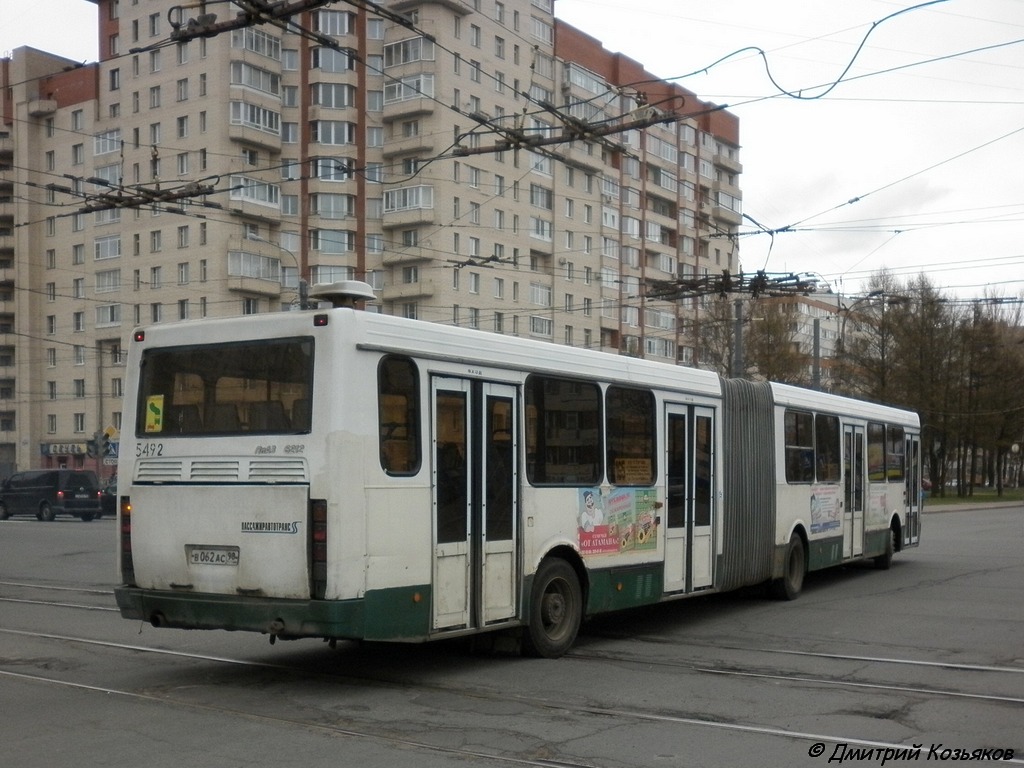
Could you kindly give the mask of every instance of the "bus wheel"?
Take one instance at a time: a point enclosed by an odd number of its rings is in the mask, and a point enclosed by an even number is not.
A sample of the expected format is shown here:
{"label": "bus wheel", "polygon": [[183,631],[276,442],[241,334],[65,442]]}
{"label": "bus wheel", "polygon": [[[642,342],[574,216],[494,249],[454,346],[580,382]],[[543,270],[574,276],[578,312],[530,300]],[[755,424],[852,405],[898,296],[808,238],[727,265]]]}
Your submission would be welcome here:
{"label": "bus wheel", "polygon": [[802,589],[805,574],[806,560],[803,542],[799,534],[795,533],[791,537],[785,555],[783,576],[772,583],[773,594],[780,599],[793,600],[798,597]]}
{"label": "bus wheel", "polygon": [[49,522],[55,520],[55,514],[51,506],[48,503],[44,502],[40,506],[39,511],[37,516],[39,520]]}
{"label": "bus wheel", "polygon": [[582,593],[576,572],[565,560],[549,557],[542,562],[533,580],[529,620],[524,640],[524,653],[533,656],[548,658],[558,658],[567,652],[575,640],[582,618]]}
{"label": "bus wheel", "polygon": [[873,558],[875,568],[882,570],[886,570],[890,569],[892,563],[895,547],[896,530],[890,528],[887,538],[885,550],[883,554]]}

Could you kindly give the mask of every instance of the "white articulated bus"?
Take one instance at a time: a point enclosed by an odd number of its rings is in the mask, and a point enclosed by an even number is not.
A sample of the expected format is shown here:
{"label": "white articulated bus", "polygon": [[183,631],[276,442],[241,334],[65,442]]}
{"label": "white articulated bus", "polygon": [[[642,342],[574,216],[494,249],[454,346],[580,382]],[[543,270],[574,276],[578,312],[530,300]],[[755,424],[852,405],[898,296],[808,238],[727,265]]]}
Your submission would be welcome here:
{"label": "white articulated bus", "polygon": [[786,386],[722,379],[710,372],[341,308],[149,326],[135,331],[130,349],[119,467],[119,604],[122,616],[166,627],[257,631],[272,637],[420,641],[495,630],[517,630],[529,653],[555,658],[569,650],[586,615],[766,582],[788,599],[799,594],[806,571],[868,558],[887,568],[894,552],[919,542],[920,426],[914,413]]}

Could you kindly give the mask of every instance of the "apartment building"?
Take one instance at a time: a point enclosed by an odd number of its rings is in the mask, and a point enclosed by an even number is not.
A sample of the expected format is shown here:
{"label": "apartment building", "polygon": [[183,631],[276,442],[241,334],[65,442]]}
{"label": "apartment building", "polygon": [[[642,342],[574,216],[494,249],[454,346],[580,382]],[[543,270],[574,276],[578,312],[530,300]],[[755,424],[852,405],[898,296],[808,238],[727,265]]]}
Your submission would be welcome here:
{"label": "apartment building", "polygon": [[27,47],[0,61],[3,90],[0,165],[0,474],[36,466],[94,466],[109,475],[114,461],[88,455],[88,439],[105,432],[117,447],[126,344],[135,325],[298,309],[309,285],[353,278],[370,282],[378,298],[367,310],[686,364],[699,356],[683,322],[698,306],[646,298],[649,284],[739,268],[734,234],[741,219],[738,119],[647,70],[555,17],[554,0],[401,0],[304,10],[283,25],[226,26],[236,17],[221,4],[173,12],[170,0],[82,0],[96,4],[101,60],[85,66]]}

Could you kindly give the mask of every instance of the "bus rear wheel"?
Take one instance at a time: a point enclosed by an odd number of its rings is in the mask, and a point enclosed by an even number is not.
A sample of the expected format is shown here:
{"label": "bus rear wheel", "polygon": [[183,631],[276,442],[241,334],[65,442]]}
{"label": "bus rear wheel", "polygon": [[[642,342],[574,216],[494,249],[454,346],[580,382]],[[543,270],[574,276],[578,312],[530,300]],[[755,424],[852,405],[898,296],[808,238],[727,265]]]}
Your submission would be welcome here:
{"label": "bus rear wheel", "polygon": [[886,570],[890,569],[892,564],[895,548],[896,531],[892,528],[889,529],[885,550],[882,555],[877,556],[873,558],[875,568],[882,570]]}
{"label": "bus rear wheel", "polygon": [[787,547],[785,555],[782,577],[772,582],[772,592],[778,599],[792,600],[796,599],[802,590],[803,583],[806,570],[806,555],[803,542],[799,534],[793,533]]}
{"label": "bus rear wheel", "polygon": [[565,654],[574,642],[582,620],[583,608],[581,587],[575,570],[565,560],[550,557],[542,562],[534,578],[532,587],[529,620],[524,639],[524,653],[535,657],[557,658]]}

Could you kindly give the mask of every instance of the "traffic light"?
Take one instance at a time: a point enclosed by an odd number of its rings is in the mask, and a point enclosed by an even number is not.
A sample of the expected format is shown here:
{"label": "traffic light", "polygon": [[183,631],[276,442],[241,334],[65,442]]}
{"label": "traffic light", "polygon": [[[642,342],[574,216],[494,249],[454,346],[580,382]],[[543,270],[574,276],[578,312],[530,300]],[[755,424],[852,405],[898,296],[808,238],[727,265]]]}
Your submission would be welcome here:
{"label": "traffic light", "polygon": [[87,455],[91,458],[99,458],[108,457],[116,455],[114,448],[115,447],[111,442],[111,434],[107,431],[96,431],[93,435],[87,442]]}

